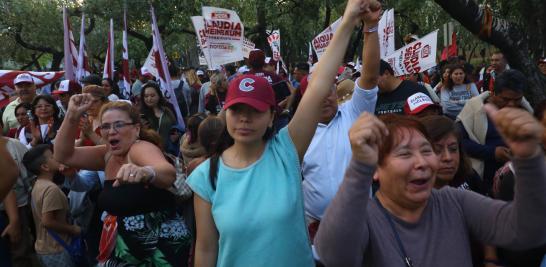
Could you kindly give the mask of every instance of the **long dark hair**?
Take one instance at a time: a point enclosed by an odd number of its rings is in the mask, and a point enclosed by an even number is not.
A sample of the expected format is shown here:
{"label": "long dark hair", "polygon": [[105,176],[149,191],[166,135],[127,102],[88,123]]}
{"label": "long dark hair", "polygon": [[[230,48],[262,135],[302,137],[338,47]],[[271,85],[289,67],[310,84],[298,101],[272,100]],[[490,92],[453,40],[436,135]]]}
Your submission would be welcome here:
{"label": "long dark hair", "polygon": [[462,145],[462,136],[461,131],[456,125],[454,121],[444,116],[438,115],[430,115],[432,116],[427,116],[420,119],[426,129],[432,143],[437,142],[450,135],[454,135],[457,139],[459,152],[459,165],[456,173],[452,181],[450,181],[449,185],[455,187],[459,186],[465,182],[468,176],[472,175],[472,170],[470,162],[468,158],[464,152]]}
{"label": "long dark hair", "polygon": [[147,81],[142,87],[140,95],[140,113],[145,114],[147,118],[151,118],[151,117],[155,116],[153,109],[149,107],[145,104],[144,99],[145,92],[147,88],[153,88],[158,96],[159,96],[159,100],[157,104],[160,109],[167,113],[167,115],[174,119],[176,118],[174,115],[174,109],[171,104],[167,101],[162,92],[160,88],[159,84],[153,81]]}
{"label": "long dark hair", "polygon": [[120,93],[119,87],[118,87],[117,83],[115,83],[112,79],[108,78],[103,78],[103,81],[107,81],[109,84],[111,88],[111,93],[116,95],[117,96],[121,98],[123,96]]}
{"label": "long dark hair", "polygon": [[[219,161],[220,157],[225,150],[230,147],[234,144],[234,140],[229,134],[225,120],[225,116],[223,119],[224,127],[218,139],[218,144],[214,147],[212,147],[211,151],[206,151],[210,156],[210,160],[209,177],[212,188],[216,191],[216,186],[218,177],[219,165]],[[264,141],[268,141],[273,138],[276,132],[274,126],[268,127],[262,138]],[[273,107],[270,111],[275,114]]]}
{"label": "long dark hair", "polygon": [[448,77],[446,89],[451,90],[453,90],[454,86],[455,86],[451,77],[452,73],[456,70],[458,69],[462,70],[465,76],[463,83],[464,84],[469,84],[470,82],[470,81],[466,72],[463,65],[455,64],[453,64],[446,67],[450,69],[449,77]]}
{"label": "long dark hair", "polygon": [[198,131],[200,127],[200,124],[207,118],[206,114],[202,113],[196,113],[189,117],[187,122],[186,133],[189,137],[188,144],[192,144],[198,141],[199,140],[199,136]]}

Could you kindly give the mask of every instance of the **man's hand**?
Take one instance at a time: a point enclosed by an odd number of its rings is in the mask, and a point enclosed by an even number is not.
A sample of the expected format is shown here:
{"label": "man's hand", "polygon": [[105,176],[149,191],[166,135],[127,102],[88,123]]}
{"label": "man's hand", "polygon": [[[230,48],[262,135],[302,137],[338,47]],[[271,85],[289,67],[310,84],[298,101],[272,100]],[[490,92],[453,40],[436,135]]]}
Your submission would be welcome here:
{"label": "man's hand", "polygon": [[365,24],[366,25],[373,26],[377,25],[381,18],[382,7],[380,2],[374,0],[370,0],[368,6],[365,10],[365,11],[361,17]]}
{"label": "man's hand", "polygon": [[351,25],[355,26],[359,23],[362,18],[364,14],[369,8],[369,4],[370,0],[349,0],[346,6],[345,12],[344,12],[343,16],[343,20],[347,21],[351,23]]}
{"label": "man's hand", "polygon": [[501,135],[515,157],[522,158],[527,158],[535,155],[540,152],[541,148],[540,144],[543,136],[544,128],[530,113],[524,110],[516,108],[511,108],[507,107],[499,110],[493,104],[486,104],[484,108],[489,116],[493,121],[498,131]]}

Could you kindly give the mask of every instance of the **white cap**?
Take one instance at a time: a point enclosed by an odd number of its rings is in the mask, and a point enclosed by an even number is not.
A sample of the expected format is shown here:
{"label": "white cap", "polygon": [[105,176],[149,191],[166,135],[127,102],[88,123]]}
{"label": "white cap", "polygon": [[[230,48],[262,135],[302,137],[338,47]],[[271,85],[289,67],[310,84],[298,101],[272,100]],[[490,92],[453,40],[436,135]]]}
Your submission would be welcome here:
{"label": "white cap", "polygon": [[197,70],[196,73],[196,75],[200,76],[198,75],[204,75],[204,72],[201,70]]}
{"label": "white cap", "polygon": [[264,64],[269,64],[270,63],[272,58],[270,57],[266,57],[264,61],[266,63]]}
{"label": "white cap", "polygon": [[429,106],[434,105],[436,105],[429,96],[423,93],[419,92],[412,95],[408,98],[404,107],[404,111],[406,115],[413,115],[417,114]]}
{"label": "white cap", "polygon": [[20,73],[14,80],[14,84],[15,84],[24,83],[22,82],[30,83],[34,84],[35,83],[31,75],[27,73]]}
{"label": "white cap", "polygon": [[245,65],[241,67],[236,71],[239,73],[243,73],[243,74],[251,70]]}

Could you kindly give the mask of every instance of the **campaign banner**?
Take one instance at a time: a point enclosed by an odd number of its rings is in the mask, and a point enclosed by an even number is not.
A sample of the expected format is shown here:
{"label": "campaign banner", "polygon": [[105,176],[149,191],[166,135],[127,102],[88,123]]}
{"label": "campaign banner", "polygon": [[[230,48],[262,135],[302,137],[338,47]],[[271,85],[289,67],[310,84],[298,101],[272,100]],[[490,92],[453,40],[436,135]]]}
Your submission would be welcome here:
{"label": "campaign banner", "polygon": [[50,84],[62,78],[65,73],[64,71],[54,72],[38,72],[30,71],[8,70],[0,70],[0,92],[4,93],[8,95],[13,95],[15,92],[15,88],[13,83],[15,78],[22,73],[27,73],[31,75],[37,88],[40,88],[48,84]]}
{"label": "campaign banner", "polygon": [[272,51],[272,59],[278,63],[281,59],[281,45],[280,34],[280,30],[274,30],[272,31],[267,31],[268,36],[267,39]]}
{"label": "campaign banner", "polygon": [[206,65],[210,68],[214,68],[217,66],[213,66],[211,62],[211,57],[208,48],[207,38],[205,33],[205,29],[204,18],[201,16],[192,16],[191,18],[197,37],[197,41],[199,49],[198,48],[199,64],[202,65]]}
{"label": "campaign banner", "polygon": [[249,55],[251,51],[255,49],[255,44],[250,40],[245,37],[243,40],[243,52],[244,58],[249,58]]}
{"label": "campaign banner", "polygon": [[207,47],[210,58],[206,58],[210,63],[209,67],[217,66],[239,61],[244,60],[243,49],[244,27],[239,17],[235,11],[221,8],[205,6],[202,9]]}
{"label": "campaign banner", "polygon": [[394,9],[391,9],[384,12],[380,21],[378,25],[378,31],[380,47],[380,58],[384,58],[394,53],[395,49],[395,39],[394,32],[395,34],[394,21]]}
{"label": "campaign banner", "polygon": [[408,74],[419,73],[427,70],[437,65],[436,63],[437,41],[437,36],[438,30],[437,30],[401,48],[385,58],[384,60],[390,64],[394,71],[396,76],[400,76]]}
{"label": "campaign banner", "polygon": [[332,39],[334,34],[338,27],[341,22],[341,17],[340,17],[333,23],[314,38],[312,42],[313,48],[319,59],[326,49]]}

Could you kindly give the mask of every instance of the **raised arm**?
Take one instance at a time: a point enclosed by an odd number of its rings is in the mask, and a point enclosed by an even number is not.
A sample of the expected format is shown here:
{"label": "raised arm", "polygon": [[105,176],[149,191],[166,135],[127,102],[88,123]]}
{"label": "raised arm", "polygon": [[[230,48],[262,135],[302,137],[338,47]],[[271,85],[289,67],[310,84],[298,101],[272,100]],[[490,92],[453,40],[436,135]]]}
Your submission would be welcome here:
{"label": "raised arm", "polygon": [[514,201],[510,202],[497,201],[471,194],[465,195],[462,202],[466,220],[471,230],[485,243],[515,249],[527,249],[541,245],[546,242],[546,219],[544,215],[546,210],[546,162],[541,147],[541,140],[544,130],[541,124],[533,118],[531,114],[523,110],[512,108],[506,108],[499,110],[487,103],[486,110],[496,126],[498,131],[512,151],[513,155],[512,160],[516,176],[515,182]]}
{"label": "raised arm", "polygon": [[363,113],[349,130],[349,135],[353,156],[339,190],[331,203],[328,207],[322,220],[314,242],[321,262],[328,266],[362,266],[364,252],[368,246],[369,234],[367,224],[367,204],[369,200],[369,192],[378,159],[378,145],[383,135],[387,135],[388,131],[383,123],[374,116],[368,113]]}
{"label": "raised arm", "polygon": [[84,113],[88,110],[92,103],[93,99],[90,94],[79,94],[71,97],[70,100],[65,118],[58,132],[54,146],[54,156],[57,161],[71,167],[80,169],[97,170],[103,170],[105,165],[104,158],[106,151],[106,146],[102,145],[90,147],[79,147],[75,148],[75,142],[78,130],[80,119]]}
{"label": "raised arm", "polygon": [[296,112],[293,118],[288,125],[288,129],[291,137],[295,145],[300,159],[302,159],[311,141],[320,118],[320,112],[323,101],[331,92],[333,88],[336,72],[341,63],[346,51],[347,46],[354,28],[360,21],[366,12],[370,12],[369,8],[370,0],[349,0],[346,7],[342,20],[325,52],[321,57],[313,74],[309,83],[308,89],[304,95]]}
{"label": "raised arm", "polygon": [[364,25],[363,29],[364,35],[364,48],[362,52],[362,61],[361,72],[362,76],[357,81],[360,88],[367,89],[374,89],[377,85],[379,76],[380,54],[378,31],[378,24],[381,17],[381,8],[379,2],[370,3],[370,9],[364,17]]}

